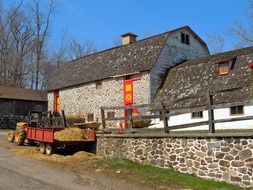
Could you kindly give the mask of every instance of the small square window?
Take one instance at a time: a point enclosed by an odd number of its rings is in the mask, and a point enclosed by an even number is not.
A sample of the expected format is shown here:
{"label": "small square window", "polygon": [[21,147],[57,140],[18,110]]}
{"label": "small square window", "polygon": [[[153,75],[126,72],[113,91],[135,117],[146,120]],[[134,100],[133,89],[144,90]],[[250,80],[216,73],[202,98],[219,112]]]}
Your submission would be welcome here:
{"label": "small square window", "polygon": [[107,112],[107,118],[110,119],[114,119],[115,117],[115,112],[109,111],[111,112]]}
{"label": "small square window", "polygon": [[244,111],[243,106],[234,106],[230,108],[230,114],[231,116],[236,115],[243,115],[244,113]]}
{"label": "small square window", "polygon": [[192,112],[191,117],[193,118],[191,119],[203,118],[203,111],[198,111],[200,112]]}
{"label": "small square window", "polygon": [[97,83],[96,81],[96,89],[101,89],[102,87],[102,81],[98,81]]}
{"label": "small square window", "polygon": [[89,113],[87,116],[87,121],[89,122],[93,122],[94,120],[94,114],[93,113]]}
{"label": "small square window", "polygon": [[225,63],[219,63],[219,67],[218,65],[219,69],[218,67],[219,75],[224,75],[229,74],[229,63],[227,62],[223,62]]}

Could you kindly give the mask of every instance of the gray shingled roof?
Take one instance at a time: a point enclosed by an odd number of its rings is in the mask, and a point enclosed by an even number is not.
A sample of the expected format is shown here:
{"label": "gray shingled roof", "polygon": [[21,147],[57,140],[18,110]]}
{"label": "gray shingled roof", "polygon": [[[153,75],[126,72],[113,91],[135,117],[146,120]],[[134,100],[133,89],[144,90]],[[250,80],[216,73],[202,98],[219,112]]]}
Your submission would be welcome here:
{"label": "gray shingled roof", "polygon": [[154,36],[126,45],[120,46],[90,55],[65,63],[61,67],[56,77],[56,80],[50,85],[49,90],[53,90],[58,89],[69,87],[94,81],[102,80],[108,78],[118,76],[125,75],[138,72],[146,71],[150,70],[155,63],[168,36],[170,34],[181,29],[186,29],[193,33],[200,41],[202,43],[206,46],[206,44],[192,31],[190,27],[186,26],[181,28],[161,34]]}
{"label": "gray shingled roof", "polygon": [[19,88],[12,87],[0,86],[0,99],[10,99],[21,100],[38,101],[47,101],[47,96],[46,91],[36,90],[27,89]]}
{"label": "gray shingled roof", "polygon": [[[214,94],[214,104],[219,105],[228,103],[229,104],[253,103],[253,71],[248,65],[253,62],[253,47],[241,49],[209,56],[201,57],[185,62],[173,68],[169,71],[166,79],[163,85],[156,95],[155,101],[159,102],[162,101],[167,103],[170,108],[190,108],[207,105],[206,93],[209,91],[221,91]],[[218,63],[229,60],[234,65],[228,75],[218,76]]]}

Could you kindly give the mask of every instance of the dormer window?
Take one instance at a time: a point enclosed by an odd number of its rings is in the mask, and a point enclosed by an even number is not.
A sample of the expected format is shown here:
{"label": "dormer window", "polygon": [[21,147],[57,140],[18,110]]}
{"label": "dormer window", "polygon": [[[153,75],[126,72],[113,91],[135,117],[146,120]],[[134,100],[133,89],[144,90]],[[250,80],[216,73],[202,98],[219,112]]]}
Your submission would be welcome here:
{"label": "dormer window", "polygon": [[221,62],[223,63],[219,63],[218,69],[219,75],[225,75],[229,74],[229,62]]}

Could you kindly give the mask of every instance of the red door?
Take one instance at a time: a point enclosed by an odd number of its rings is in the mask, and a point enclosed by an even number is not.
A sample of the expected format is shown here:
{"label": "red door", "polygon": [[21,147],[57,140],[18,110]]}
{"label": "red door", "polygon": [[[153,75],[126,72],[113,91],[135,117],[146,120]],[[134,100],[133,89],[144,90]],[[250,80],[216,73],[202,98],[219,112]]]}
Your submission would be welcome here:
{"label": "red door", "polygon": [[60,100],[59,93],[57,90],[54,94],[54,112],[60,112]]}

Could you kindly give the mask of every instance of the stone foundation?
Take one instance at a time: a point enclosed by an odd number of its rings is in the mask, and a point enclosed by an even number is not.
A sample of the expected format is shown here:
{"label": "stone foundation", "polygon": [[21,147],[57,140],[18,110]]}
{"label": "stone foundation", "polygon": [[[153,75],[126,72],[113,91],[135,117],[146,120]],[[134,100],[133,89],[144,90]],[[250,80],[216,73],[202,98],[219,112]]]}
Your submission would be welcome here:
{"label": "stone foundation", "polygon": [[163,136],[159,137],[146,137],[144,136],[136,137],[132,135],[99,135],[97,138],[97,154],[103,155],[110,158],[119,158],[131,160],[143,164],[147,164],[165,168],[172,168],[180,172],[194,174],[199,177],[213,180],[224,181],[242,186],[243,187],[253,187],[253,178],[252,174],[253,160],[253,140],[249,137],[178,137]]}

